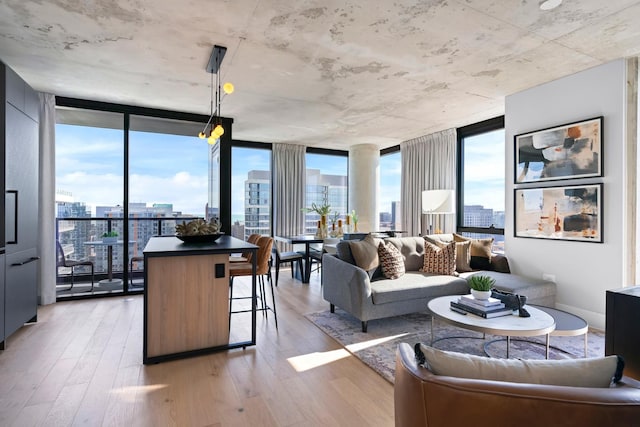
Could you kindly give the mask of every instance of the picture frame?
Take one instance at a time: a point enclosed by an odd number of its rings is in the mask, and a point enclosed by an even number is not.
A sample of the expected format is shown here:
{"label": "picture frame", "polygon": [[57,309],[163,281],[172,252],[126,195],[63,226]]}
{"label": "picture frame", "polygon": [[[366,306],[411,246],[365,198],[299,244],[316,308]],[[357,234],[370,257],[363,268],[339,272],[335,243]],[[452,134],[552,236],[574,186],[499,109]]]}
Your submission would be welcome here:
{"label": "picture frame", "polygon": [[571,123],[514,136],[515,150],[515,175],[514,180],[516,184],[580,178],[597,177],[603,177],[603,116]]}
{"label": "picture frame", "polygon": [[514,189],[514,236],[518,237],[603,243],[602,217],[603,183],[590,184]]}

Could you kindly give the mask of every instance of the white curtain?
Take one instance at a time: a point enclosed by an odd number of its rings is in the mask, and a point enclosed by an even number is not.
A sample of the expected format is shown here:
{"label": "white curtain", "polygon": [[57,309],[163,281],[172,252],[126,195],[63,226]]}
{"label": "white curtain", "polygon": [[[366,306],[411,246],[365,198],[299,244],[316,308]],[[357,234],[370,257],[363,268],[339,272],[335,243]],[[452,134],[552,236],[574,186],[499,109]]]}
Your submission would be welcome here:
{"label": "white curtain", "polygon": [[[456,129],[448,129],[440,132],[424,136],[401,143],[402,172],[401,177],[402,211],[403,230],[407,232],[407,236],[414,236],[428,234],[430,221],[427,215],[422,215],[421,196],[423,190],[442,189],[456,189]],[[438,229],[448,233],[455,231],[455,215],[451,214],[430,216],[434,230]]]}
{"label": "white curtain", "polygon": [[273,232],[274,236],[289,236],[302,234],[305,228],[304,217],[302,210],[305,206],[306,169],[305,155],[306,147],[302,145],[283,144],[277,143],[272,148],[273,164]]}
{"label": "white curtain", "polygon": [[55,95],[39,92],[40,107],[39,116],[39,148],[40,152],[39,159],[39,222],[38,226],[39,240],[38,251],[40,255],[38,288],[39,304],[44,305],[56,302],[56,261],[55,206]]}

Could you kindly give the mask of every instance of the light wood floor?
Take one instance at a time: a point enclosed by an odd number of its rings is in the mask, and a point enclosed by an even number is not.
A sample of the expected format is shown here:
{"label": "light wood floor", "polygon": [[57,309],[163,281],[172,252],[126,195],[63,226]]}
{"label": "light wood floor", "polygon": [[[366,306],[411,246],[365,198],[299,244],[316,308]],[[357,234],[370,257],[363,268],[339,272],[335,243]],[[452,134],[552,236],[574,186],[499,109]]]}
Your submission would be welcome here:
{"label": "light wood floor", "polygon": [[276,290],[279,326],[276,331],[271,312],[267,321],[258,313],[257,346],[146,366],[142,364],[143,318],[143,297],[134,296],[63,302],[39,308],[37,324],[25,326],[7,340],[7,349],[0,353],[0,426],[7,426],[258,426],[393,426],[393,386],[353,356],[306,319],[303,314],[328,309],[328,304],[322,299],[318,274],[314,273],[309,285],[291,279],[288,271],[281,271],[279,286]]}

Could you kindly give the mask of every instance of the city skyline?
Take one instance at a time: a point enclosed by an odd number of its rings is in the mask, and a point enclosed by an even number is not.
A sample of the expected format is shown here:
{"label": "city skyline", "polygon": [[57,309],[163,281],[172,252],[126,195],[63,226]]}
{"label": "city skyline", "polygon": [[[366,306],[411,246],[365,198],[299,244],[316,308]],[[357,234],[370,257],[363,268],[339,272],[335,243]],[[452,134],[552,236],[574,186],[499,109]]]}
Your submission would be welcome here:
{"label": "city skyline", "polygon": [[[209,145],[195,137],[131,131],[129,160],[130,203],[172,204],[175,211],[190,215],[204,216],[207,199],[208,164]],[[56,189],[71,192],[74,201],[85,203],[95,215],[96,206],[115,206],[123,204],[123,169],[124,159],[122,130],[58,124],[56,130]],[[465,150],[468,159],[476,159],[473,174],[479,179],[466,184],[464,205],[481,204],[496,210],[504,210],[504,175],[499,174],[500,168],[486,168],[492,162],[504,162],[504,146],[501,140],[490,136],[483,139],[482,143],[469,145]],[[242,159],[232,165],[232,216],[244,214],[244,183],[250,170],[269,170],[271,153],[267,150],[233,147],[234,158]],[[399,152],[380,157],[380,179],[379,212],[391,212],[391,202],[399,201],[401,160]],[[347,167],[348,157],[339,158],[308,154],[306,158],[307,169],[321,169],[324,174],[343,174]]]}

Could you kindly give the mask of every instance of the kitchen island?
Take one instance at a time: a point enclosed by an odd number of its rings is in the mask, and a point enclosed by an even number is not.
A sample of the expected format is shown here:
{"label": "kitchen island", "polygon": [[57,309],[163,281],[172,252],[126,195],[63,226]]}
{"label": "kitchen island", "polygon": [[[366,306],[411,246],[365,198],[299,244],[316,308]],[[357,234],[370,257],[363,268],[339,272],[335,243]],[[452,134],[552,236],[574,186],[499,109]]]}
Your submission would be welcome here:
{"label": "kitchen island", "polygon": [[[224,235],[214,242],[200,243],[184,243],[175,236],[161,236],[151,238],[143,250],[145,278],[144,301],[143,363],[147,364],[210,353],[215,351],[256,345],[256,262],[257,246],[230,236]],[[251,340],[229,343],[229,254],[240,253],[253,253],[252,299],[253,297]]]}

